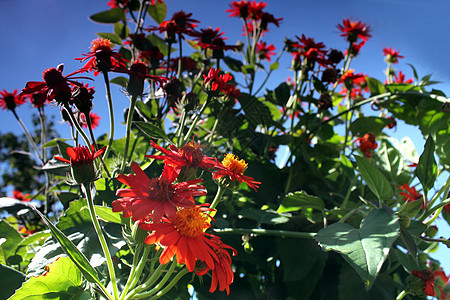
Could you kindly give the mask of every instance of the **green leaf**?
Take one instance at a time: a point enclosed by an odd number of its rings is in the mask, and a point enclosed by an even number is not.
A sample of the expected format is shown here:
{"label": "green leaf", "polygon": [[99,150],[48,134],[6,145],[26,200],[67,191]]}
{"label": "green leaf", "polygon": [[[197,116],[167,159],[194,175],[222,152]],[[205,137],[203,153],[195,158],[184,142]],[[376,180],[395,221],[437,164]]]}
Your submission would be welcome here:
{"label": "green leaf", "polygon": [[125,20],[125,14],[123,9],[119,8],[114,8],[109,10],[101,12],[95,14],[90,16],[89,19],[90,19],[95,22],[102,23],[110,24],[115,23],[122,20]]}
{"label": "green leaf", "polygon": [[271,71],[277,70],[279,67],[279,63],[277,62],[275,62],[271,64],[269,68],[270,68]]}
{"label": "green leaf", "polygon": [[107,33],[109,32],[103,33],[103,32],[101,33],[96,33],[98,36],[104,39],[108,39],[109,40],[113,43],[120,45],[122,45],[122,39],[117,35],[113,33]]}
{"label": "green leaf", "polygon": [[350,128],[354,136],[358,135],[362,136],[367,133],[373,133],[376,137],[381,133],[384,128],[392,122],[392,120],[371,116],[369,117],[360,117],[351,123]]}
{"label": "green leaf", "polygon": [[241,95],[238,100],[244,113],[246,118],[249,122],[251,124],[255,126],[260,124],[264,125],[268,125],[272,123],[273,119],[269,108],[261,101],[257,98],[245,93],[241,93]]}
{"label": "green leaf", "polygon": [[[165,56],[167,56],[169,51],[168,47],[165,41],[158,36],[154,34],[151,34],[146,36],[146,39],[149,40],[152,45],[158,47],[161,53]],[[173,51],[174,51],[173,47],[172,50]]]}
{"label": "green leaf", "polygon": [[2,280],[2,287],[0,290],[0,299],[7,299],[12,296],[15,292],[16,289],[20,288],[22,284],[25,280],[25,276],[23,273],[19,272],[16,270],[2,264],[0,264],[0,277]]}
{"label": "green leaf", "polygon": [[[16,255],[16,250],[18,245],[23,239],[20,233],[12,226],[5,220],[0,220],[0,239],[7,239],[0,246],[0,263],[5,265],[9,257]],[[25,254],[27,250],[23,249],[19,254]]]}
{"label": "green leaf", "polygon": [[40,147],[41,148],[55,147],[59,144],[57,142],[59,141],[64,142],[69,140],[73,140],[71,139],[66,139],[57,138],[53,139],[49,141]]}
{"label": "green leaf", "polygon": [[374,78],[368,77],[366,77],[366,81],[369,87],[371,94],[371,96],[382,94],[386,92],[386,89],[383,83],[382,83],[378,80]]}
{"label": "green leaf", "polygon": [[320,93],[323,93],[327,91],[327,89],[320,79],[319,80],[316,76],[312,75],[312,80],[315,90]]}
{"label": "green leaf", "polygon": [[43,275],[36,277],[32,277],[22,285],[22,286],[9,300],[35,299],[90,299],[90,295],[88,291],[84,291],[82,275],[80,271],[76,265],[72,263],[68,257],[60,257],[60,258],[48,266],[48,271]]}
{"label": "green leaf", "polygon": [[241,72],[243,64],[240,60],[235,59],[228,56],[225,56],[223,59],[223,60],[229,68],[233,71],[237,72]]}
{"label": "green leaf", "polygon": [[108,207],[100,206],[95,206],[95,211],[98,217],[103,220],[107,222],[110,222],[120,224],[126,224],[129,222],[124,221],[124,220],[121,213],[112,211],[112,208]]}
{"label": "green leaf", "polygon": [[374,209],[362,220],[359,230],[350,225],[345,223],[335,223],[319,231],[315,238],[324,250],[332,250],[340,253],[343,257],[357,272],[365,284],[367,290],[371,287],[389,253],[391,246],[398,236],[400,231],[398,217],[383,210]]}
{"label": "green leaf", "polygon": [[376,165],[381,169],[383,173],[386,177],[391,182],[395,184],[395,186],[399,186],[406,182],[409,182],[411,175],[409,164],[397,148],[393,147],[387,140],[381,140],[378,149],[373,157],[376,162]]}
{"label": "green leaf", "polygon": [[249,209],[245,209],[241,211],[240,210],[239,215],[245,218],[250,219],[255,221],[259,224],[280,224],[285,223],[289,221],[288,217],[277,213],[271,210]]}
{"label": "green leaf", "polygon": [[126,24],[117,22],[117,23],[114,24],[114,30],[115,34],[119,36],[121,39],[125,39],[129,37],[128,36],[130,32],[128,27]]}
{"label": "green leaf", "polygon": [[311,208],[316,209],[320,211],[323,211],[325,207],[323,200],[315,196],[309,195],[303,191],[298,191],[293,193],[289,193],[285,196],[281,202],[280,206],[277,211],[279,213],[289,212],[293,211],[297,211],[304,208]]}
{"label": "green leaf", "polygon": [[277,101],[278,102],[277,104],[281,106],[285,106],[289,99],[290,95],[290,89],[287,83],[286,82],[282,82],[274,91],[274,97]]}
{"label": "green leaf", "polygon": [[428,137],[424,147],[424,150],[421,156],[420,156],[418,165],[416,168],[415,173],[422,185],[425,193],[429,191],[434,185],[438,172],[438,168],[435,160],[434,155],[435,144],[433,139],[430,134]]}
{"label": "green leaf", "polygon": [[154,116],[152,112],[150,107],[145,103],[142,101],[137,101],[136,104],[137,111],[139,115],[141,115],[144,119],[151,120],[153,117]]}
{"label": "green leaf", "polygon": [[359,156],[355,155],[355,158],[358,166],[359,172],[364,180],[372,191],[377,197],[380,200],[389,199],[393,199],[393,194],[392,189],[389,183],[382,173],[366,159]]}
{"label": "green leaf", "polygon": [[154,5],[149,5],[147,9],[147,11],[152,18],[159,24],[163,22],[165,20],[167,12],[167,7],[165,2],[163,1],[161,2],[157,1],[156,0]]}
{"label": "green leaf", "polygon": [[164,131],[164,130],[150,123],[142,122],[133,122],[133,124],[137,126],[140,130],[148,136],[152,138],[159,139],[163,139],[169,142],[171,142]]}
{"label": "green leaf", "polygon": [[40,216],[43,221],[51,231],[53,237],[60,243],[63,250],[77,266],[88,281],[101,285],[101,284],[98,278],[96,270],[94,269],[86,258],[74,244],[49,220],[42,213],[36,209],[33,210]]}
{"label": "green leaf", "polygon": [[128,78],[122,77],[123,76],[119,76],[117,77],[116,77],[112,79],[110,79],[110,83],[116,84],[125,88],[128,84]]}

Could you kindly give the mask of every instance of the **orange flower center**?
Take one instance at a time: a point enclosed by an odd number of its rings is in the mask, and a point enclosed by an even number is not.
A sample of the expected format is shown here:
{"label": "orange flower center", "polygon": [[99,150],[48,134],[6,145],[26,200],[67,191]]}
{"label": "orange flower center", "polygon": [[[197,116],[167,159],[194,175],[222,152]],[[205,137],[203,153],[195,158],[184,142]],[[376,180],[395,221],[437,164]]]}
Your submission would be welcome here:
{"label": "orange flower center", "polygon": [[94,39],[91,44],[93,45],[90,48],[92,52],[95,52],[99,50],[111,50],[111,41],[107,39],[104,39],[99,37],[99,38]]}
{"label": "orange flower center", "polygon": [[222,163],[228,170],[236,174],[238,174],[242,175],[246,169],[248,164],[246,163],[244,159],[238,160],[240,159],[236,156],[230,153],[228,153],[223,160]]}
{"label": "orange flower center", "polygon": [[150,183],[148,192],[149,196],[152,200],[156,200],[161,202],[170,201],[174,193],[174,190],[171,185],[164,181],[159,178],[153,178]]}
{"label": "orange flower center", "polygon": [[209,228],[209,225],[207,217],[201,210],[196,207],[190,208],[183,208],[177,211],[176,217],[172,222],[175,228],[183,235],[191,238],[195,238],[203,234],[205,228]]}
{"label": "orange flower center", "polygon": [[179,150],[182,155],[191,162],[192,165],[197,165],[201,163],[203,159],[203,154],[201,148],[201,147],[205,147],[197,143],[193,142],[189,142],[189,143],[181,147]]}

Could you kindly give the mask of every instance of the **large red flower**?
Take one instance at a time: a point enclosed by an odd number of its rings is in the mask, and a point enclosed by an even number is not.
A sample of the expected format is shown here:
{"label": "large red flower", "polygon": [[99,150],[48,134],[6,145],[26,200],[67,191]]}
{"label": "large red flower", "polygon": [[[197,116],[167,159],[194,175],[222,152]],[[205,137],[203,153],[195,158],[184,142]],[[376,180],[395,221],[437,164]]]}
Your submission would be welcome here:
{"label": "large red flower", "polygon": [[347,37],[347,42],[348,40],[351,44],[352,43],[356,42],[358,38],[362,39],[362,40],[366,41],[371,37],[370,30],[369,26],[368,26],[364,23],[360,21],[350,21],[348,18],[343,20],[342,24],[338,24],[337,27],[341,32],[340,36]]}
{"label": "large red flower", "polygon": [[172,184],[178,175],[177,170],[170,166],[165,166],[162,175],[156,178],[150,179],[137,164],[134,163],[130,166],[136,175],[118,175],[117,179],[131,188],[119,188],[116,193],[117,196],[123,197],[112,202],[112,207],[114,212],[123,212],[123,217],[132,217],[133,221],[141,220],[148,216],[152,217],[153,222],[159,222],[165,215],[170,218],[174,218],[178,207],[190,207],[194,206],[195,202],[193,197],[206,195],[205,187],[198,185],[203,179],[196,179],[178,183]]}
{"label": "large red flower", "polygon": [[321,66],[326,66],[332,63],[325,58],[327,51],[325,48],[326,46],[322,42],[316,43],[313,38],[308,38],[304,35],[301,37],[296,36],[298,41],[292,44],[293,47],[299,49],[299,54],[307,58],[309,62],[318,62]]}
{"label": "large red flower", "polygon": [[209,86],[211,91],[220,91],[224,92],[225,90],[229,89],[230,84],[226,83],[232,79],[232,75],[230,73],[226,73],[219,76],[220,70],[221,69],[217,69],[211,68],[208,73],[207,75],[203,75],[204,79],[204,84],[205,86]]}
{"label": "large red flower", "polygon": [[243,1],[233,1],[230,5],[231,8],[226,10],[226,12],[230,12],[229,17],[239,17],[243,19],[246,19],[249,15],[249,10],[251,2],[249,1],[241,0]]}
{"label": "large red flower", "polygon": [[245,182],[248,186],[256,191],[261,183],[256,181],[251,177],[243,175],[246,169],[248,164],[243,159],[239,160],[239,158],[232,154],[228,152],[222,162],[216,165],[215,167],[217,171],[213,174],[213,179],[218,179],[223,177],[227,178],[232,181],[237,181],[240,183]]}
{"label": "large red flower", "polygon": [[181,264],[185,264],[189,271],[193,272],[195,268],[195,262],[198,260],[205,262],[210,269],[215,269],[215,260],[219,260],[215,251],[218,246],[207,237],[214,237],[204,232],[210,225],[210,215],[204,212],[211,209],[203,206],[194,206],[186,208],[181,208],[171,217],[165,218],[159,223],[140,223],[140,228],[153,232],[144,240],[148,244],[152,244],[159,243],[165,247],[159,259],[161,264],[165,264],[169,262],[174,255],[176,255],[177,263]]}
{"label": "large red flower", "polygon": [[12,93],[5,91],[7,90],[0,91],[0,108],[4,109],[14,110],[18,105],[22,105],[26,100],[26,96],[25,98],[23,94],[18,94],[18,90],[16,88]]}
{"label": "large red flower", "polygon": [[[210,240],[215,243],[218,247],[213,249],[215,252],[218,259],[214,259],[214,269],[212,269],[212,279],[210,288],[209,292],[213,292],[217,289],[217,285],[219,285],[219,291],[223,291],[226,290],[228,296],[230,291],[229,286],[233,281],[234,277],[233,271],[231,267],[231,258],[229,252],[225,249],[231,249],[233,256],[237,254],[237,251],[233,248],[227,245],[223,244],[219,237],[214,237]],[[207,273],[211,269],[207,266],[205,266],[195,271],[197,275],[201,276]]]}

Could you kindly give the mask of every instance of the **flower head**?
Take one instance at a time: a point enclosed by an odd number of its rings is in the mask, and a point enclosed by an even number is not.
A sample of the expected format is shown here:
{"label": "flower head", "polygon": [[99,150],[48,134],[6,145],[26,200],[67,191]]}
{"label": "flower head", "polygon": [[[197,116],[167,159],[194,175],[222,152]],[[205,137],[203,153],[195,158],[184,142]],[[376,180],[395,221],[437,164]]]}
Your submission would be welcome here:
{"label": "flower head", "polygon": [[80,112],[87,114],[92,110],[93,104],[92,99],[93,101],[95,91],[93,87],[88,87],[87,83],[86,85],[78,86],[74,86],[72,89],[72,96],[70,100],[70,104],[74,104]]}
{"label": "flower head", "polygon": [[400,58],[404,58],[405,57],[400,55],[398,50],[396,50],[391,47],[388,48],[384,48],[383,51],[383,53],[385,57],[386,62],[394,64],[398,63],[398,59]]}
{"label": "flower head", "polygon": [[322,42],[316,43],[313,38],[308,38],[304,35],[301,37],[296,37],[298,41],[292,44],[293,47],[299,50],[298,54],[306,58],[309,64],[313,67],[315,62],[317,62],[322,66],[326,66],[332,63],[325,58],[327,51],[328,50],[324,50],[325,46]]}
{"label": "flower head", "polygon": [[145,243],[150,244],[160,243],[164,248],[159,260],[161,264],[167,264],[175,254],[178,264],[185,264],[189,271],[193,272],[195,268],[195,262],[198,260],[205,262],[209,268],[214,269],[214,261],[219,259],[214,249],[218,247],[208,237],[213,236],[204,232],[210,225],[210,216],[204,211],[211,210],[204,206],[192,206],[178,209],[172,217],[165,218],[159,223],[144,223],[140,225],[141,228],[153,232],[145,239]]}
{"label": "flower head", "polygon": [[204,79],[204,84],[207,88],[207,90],[218,93],[221,92],[225,92],[225,90],[229,89],[230,84],[226,83],[232,79],[232,75],[230,73],[226,73],[219,76],[220,70],[221,69],[217,69],[211,68],[208,73],[207,75],[203,75]]}
{"label": "flower head", "polygon": [[31,201],[30,194],[24,194],[21,192],[17,190],[13,190],[13,197],[18,200],[25,202],[27,202]]}
{"label": "flower head", "polygon": [[271,56],[275,55],[276,53],[274,52],[276,48],[275,47],[275,46],[271,44],[267,45],[265,42],[261,41],[257,44],[256,48],[256,52],[260,60],[267,59],[270,63],[271,59]]}
{"label": "flower head", "polygon": [[341,32],[340,36],[347,37],[347,42],[348,40],[351,44],[352,43],[356,42],[358,38],[363,39],[361,40],[367,41],[371,36],[370,32],[370,28],[364,23],[360,21],[351,21],[348,18],[343,20],[342,24],[338,24],[337,27]]}
{"label": "flower head", "polygon": [[127,92],[131,95],[136,95],[140,96],[143,94],[144,88],[145,79],[150,79],[156,83],[161,84],[169,80],[165,77],[152,75],[148,74],[148,69],[145,63],[139,61],[135,61],[130,67],[129,69],[123,68],[116,71],[123,73],[129,74],[130,76],[127,87]]}
{"label": "flower head", "polygon": [[233,1],[230,5],[231,8],[226,10],[226,12],[230,12],[229,17],[239,17],[245,20],[249,15],[249,10],[251,3],[252,2],[243,0],[241,1]]}
{"label": "flower head", "polygon": [[256,191],[261,183],[256,181],[251,177],[243,175],[248,165],[244,159],[240,159],[231,153],[227,153],[221,163],[215,165],[215,169],[217,170],[214,174],[212,179],[218,179],[223,178],[223,180],[219,181],[219,184],[229,188],[234,188],[236,184],[235,180],[239,183],[245,182],[248,186]]}
{"label": "flower head", "polygon": [[422,289],[425,294],[429,296],[435,296],[436,292],[434,287],[435,283],[435,277],[433,272],[429,270],[425,269],[420,271],[418,270],[413,270],[412,275],[418,277],[422,282]]}
{"label": "flower head", "polygon": [[114,212],[118,212],[123,211],[123,217],[132,217],[132,221],[142,220],[151,215],[153,222],[158,222],[165,216],[172,218],[176,216],[177,207],[193,207],[195,202],[193,197],[206,195],[205,187],[198,185],[203,179],[196,179],[172,184],[177,177],[179,172],[172,167],[166,165],[161,176],[150,180],[138,165],[134,163],[130,166],[136,175],[118,175],[117,179],[131,188],[117,189],[116,195],[123,198],[113,201],[112,206]]}
{"label": "flower head", "polygon": [[[100,120],[100,116],[96,113],[90,112],[89,115],[89,117],[91,124],[92,129],[98,128]],[[88,128],[88,123],[86,117],[87,116],[83,113],[80,114],[81,122],[81,126],[85,128]]]}
{"label": "flower head", "polygon": [[[408,191],[406,192],[400,192],[399,194],[403,196],[405,201],[410,202],[414,201],[421,200],[423,199],[423,195],[419,193],[418,192],[415,188],[416,187],[410,187],[408,184],[404,183],[403,185],[399,187],[400,189]],[[425,203],[422,203],[422,209],[425,209]]]}
{"label": "flower head", "polygon": [[410,79],[405,80],[405,74],[401,71],[399,71],[398,74],[394,75],[393,83],[404,84],[409,84],[413,83],[413,79],[410,78]]}
{"label": "flower head", "polygon": [[18,90],[16,88],[12,93],[5,91],[7,90],[0,91],[0,108],[4,109],[14,110],[16,107],[25,103],[26,99],[23,94],[18,94]]}
{"label": "flower head", "polygon": [[359,146],[365,157],[371,158],[372,156],[371,150],[375,150],[376,149],[378,145],[375,141],[375,135],[372,133],[368,133],[363,136],[363,137],[355,139],[355,143],[359,143]]}
{"label": "flower head", "polygon": [[175,13],[170,20],[164,21],[159,24],[159,26],[152,26],[146,29],[152,31],[159,31],[159,33],[165,33],[166,37],[165,36],[166,40],[172,43],[176,41],[176,35],[178,35],[182,38],[184,38],[183,34],[192,35],[194,29],[199,21],[191,18],[192,13],[187,14],[182,10]]}
{"label": "flower head", "polygon": [[97,151],[94,152],[94,147],[92,144],[91,149],[85,146],[73,147],[75,148],[68,147],[66,151],[71,160],[66,159],[62,157],[55,156],[55,159],[59,160],[66,163],[69,163],[71,167],[72,178],[73,182],[79,184],[93,182],[99,177],[95,169],[94,160],[99,156],[106,150],[106,146]]}

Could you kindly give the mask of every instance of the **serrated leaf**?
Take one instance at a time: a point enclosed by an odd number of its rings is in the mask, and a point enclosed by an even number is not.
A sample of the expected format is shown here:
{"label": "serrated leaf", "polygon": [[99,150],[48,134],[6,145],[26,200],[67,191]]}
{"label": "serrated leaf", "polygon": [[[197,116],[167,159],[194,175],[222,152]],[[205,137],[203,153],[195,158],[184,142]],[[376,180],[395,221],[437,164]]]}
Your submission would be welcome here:
{"label": "serrated leaf", "polygon": [[381,140],[378,149],[373,157],[377,165],[383,172],[388,179],[397,186],[399,186],[406,182],[409,182],[411,175],[410,166],[409,168],[408,163],[406,160],[401,154],[397,148],[393,147],[390,143],[385,140]]}
{"label": "serrated leaf", "polygon": [[325,207],[323,200],[318,197],[310,195],[303,191],[298,191],[296,192],[287,194],[281,202],[280,206],[277,211],[279,213],[297,211],[304,208],[311,208],[323,211]]}
{"label": "serrated leaf", "polygon": [[332,250],[340,253],[344,258],[357,272],[365,284],[367,289],[371,287],[389,253],[391,246],[397,238],[400,230],[399,226],[398,217],[383,210],[374,209],[362,220],[359,230],[350,225],[345,223],[335,223],[319,231],[315,238],[324,250]]}
{"label": "serrated leaf", "polygon": [[160,138],[170,142],[170,141],[163,129],[160,128],[150,123],[142,122],[133,122],[133,124],[137,126],[140,130],[148,136],[152,138],[158,139]]}
{"label": "serrated leaf", "polygon": [[103,32],[101,33],[96,33],[98,36],[104,39],[108,39],[109,40],[113,43],[118,45],[122,45],[122,40],[119,36],[114,33]]}
{"label": "serrated leaf", "polygon": [[109,10],[101,12],[95,14],[90,16],[89,19],[90,19],[95,22],[102,23],[110,24],[115,23],[122,20],[125,20],[125,14],[123,9],[119,8],[114,8]]}
{"label": "serrated leaf", "polygon": [[353,157],[355,157],[358,167],[359,172],[364,180],[372,191],[377,197],[379,200],[392,199],[393,195],[392,189],[389,183],[382,173],[366,159],[356,155]]}
{"label": "serrated leaf", "polygon": [[67,257],[61,257],[48,266],[48,271],[43,275],[36,277],[32,277],[22,285],[22,286],[9,300],[37,299],[90,299],[90,294],[86,291],[84,291],[82,275],[80,271],[74,263]]}
{"label": "serrated leaf", "polygon": [[149,5],[147,9],[147,11],[152,18],[159,24],[163,22],[166,17],[167,11],[167,7],[165,2],[163,1],[155,1],[155,4],[153,5]]}
{"label": "serrated leaf", "polygon": [[416,168],[415,173],[422,185],[425,193],[429,191],[434,185],[435,181],[437,177],[438,169],[434,156],[435,144],[433,139],[430,134],[428,137],[424,147],[424,150],[421,156],[420,156],[418,164]]}

